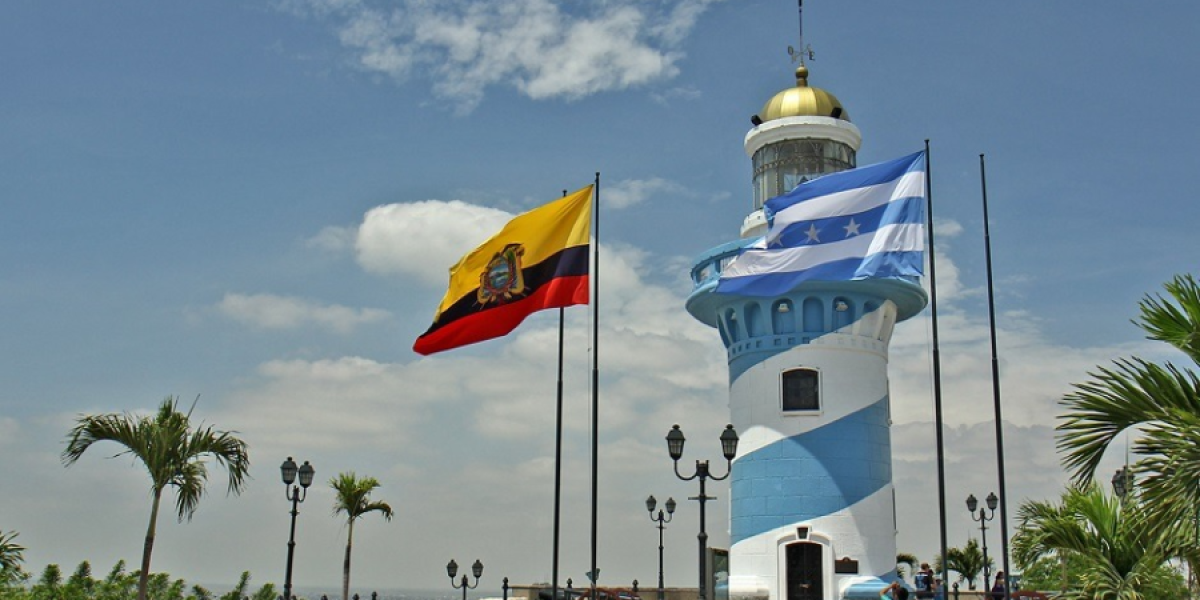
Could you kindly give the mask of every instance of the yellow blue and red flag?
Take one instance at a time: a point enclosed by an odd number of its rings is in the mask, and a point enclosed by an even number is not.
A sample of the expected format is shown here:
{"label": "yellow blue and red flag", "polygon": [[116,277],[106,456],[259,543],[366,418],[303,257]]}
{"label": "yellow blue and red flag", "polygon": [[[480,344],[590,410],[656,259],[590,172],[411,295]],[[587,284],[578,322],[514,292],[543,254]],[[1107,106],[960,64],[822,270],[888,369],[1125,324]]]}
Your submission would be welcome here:
{"label": "yellow blue and red flag", "polygon": [[448,289],[438,309],[431,327],[415,341],[413,350],[424,355],[435,353],[506,335],[516,328],[527,316],[540,310],[589,303],[589,260],[592,194],[595,186],[590,186],[515,217],[496,235],[460,259],[451,269]]}

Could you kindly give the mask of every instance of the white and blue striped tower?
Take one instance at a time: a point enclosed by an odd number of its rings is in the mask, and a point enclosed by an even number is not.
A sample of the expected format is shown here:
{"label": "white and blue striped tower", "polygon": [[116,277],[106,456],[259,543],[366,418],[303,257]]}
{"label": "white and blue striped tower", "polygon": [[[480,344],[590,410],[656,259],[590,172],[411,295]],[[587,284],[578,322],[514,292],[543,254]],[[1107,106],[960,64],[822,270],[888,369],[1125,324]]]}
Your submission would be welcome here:
{"label": "white and blue striped tower", "polygon": [[919,283],[896,279],[825,282],[808,280],[773,298],[713,293],[721,267],[738,254],[738,249],[765,233],[764,202],[813,177],[855,167],[862,136],[834,94],[807,85],[808,69],[802,64],[796,71],[797,85],[774,96],[752,120],[754,126],[745,137],[745,149],[753,162],[754,208],[741,225],[741,238],[708,251],[697,260],[691,272],[695,286],[686,307],[695,318],[717,329],[726,347],[729,369],[731,421],[742,438],[731,481],[729,594],[732,600],[828,600],[846,598],[877,598],[879,589],[895,577],[896,530],[891,462],[888,345],[895,324],[920,312],[927,298]]}

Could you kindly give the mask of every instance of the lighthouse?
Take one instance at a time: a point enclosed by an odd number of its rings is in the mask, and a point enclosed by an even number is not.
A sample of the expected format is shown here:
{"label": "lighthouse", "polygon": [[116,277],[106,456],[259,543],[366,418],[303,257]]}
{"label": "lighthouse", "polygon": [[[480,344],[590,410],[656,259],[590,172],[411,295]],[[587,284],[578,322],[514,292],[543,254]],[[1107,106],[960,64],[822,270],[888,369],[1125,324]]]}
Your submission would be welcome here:
{"label": "lighthouse", "polygon": [[809,70],[802,62],[795,72],[796,84],[774,95],[753,118],[743,146],[753,165],[753,204],[740,227],[740,238],[702,253],[690,270],[694,288],[685,305],[693,317],[717,330],[728,354],[730,420],[742,437],[731,473],[728,596],[733,600],[824,600],[860,598],[875,600],[881,588],[895,578],[897,527],[892,475],[888,366],[888,346],[895,324],[920,312],[928,300],[916,277],[876,278],[834,281],[806,280],[769,297],[715,291],[721,274],[741,252],[768,232],[764,203],[820,176],[855,168],[863,136],[834,94],[808,84]]}

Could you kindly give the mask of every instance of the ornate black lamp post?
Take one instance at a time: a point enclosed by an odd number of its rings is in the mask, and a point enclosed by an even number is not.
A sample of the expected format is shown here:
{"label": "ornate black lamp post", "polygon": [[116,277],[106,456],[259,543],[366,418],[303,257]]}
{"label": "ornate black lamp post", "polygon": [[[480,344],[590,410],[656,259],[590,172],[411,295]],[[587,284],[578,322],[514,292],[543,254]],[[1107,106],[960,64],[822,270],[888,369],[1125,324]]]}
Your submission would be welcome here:
{"label": "ornate black lamp post", "polygon": [[[285,580],[283,594],[284,600],[291,600],[293,564],[295,541],[296,518],[298,514],[298,504],[305,500],[308,487],[312,484],[315,469],[306,461],[298,468],[292,457],[288,457],[281,466],[281,474],[287,498],[292,504],[290,533],[289,538]],[[293,485],[299,474],[299,486]]]}
{"label": "ornate black lamp post", "polygon": [[657,502],[654,496],[652,495],[646,499],[646,506],[649,513],[651,521],[657,523],[657,528],[659,532],[658,557],[658,583],[657,596],[658,600],[664,600],[665,596],[664,586],[663,569],[664,532],[665,524],[670,522],[677,505],[673,498],[669,498],[665,505],[666,509],[665,516],[663,510],[659,510],[656,517],[654,513]]}
{"label": "ornate black lamp post", "polygon": [[1116,471],[1111,481],[1114,492],[1122,503],[1126,496],[1133,491],[1134,483],[1134,474],[1126,465]]}
{"label": "ornate black lamp post", "polygon": [[461,578],[461,583],[455,583],[454,579],[457,575],[458,565],[453,559],[447,565],[447,573],[451,580],[453,589],[462,589],[463,600],[467,599],[467,590],[476,588],[483,571],[483,564],[477,559],[474,563],[471,568],[475,581],[473,585],[468,585],[468,576],[464,573]]}
{"label": "ornate black lamp post", "polygon": [[678,478],[684,481],[699,479],[700,487],[699,496],[689,498],[700,502],[699,560],[699,575],[698,600],[707,600],[706,562],[707,536],[705,525],[705,505],[708,499],[716,499],[705,494],[705,483],[708,478],[718,481],[728,478],[731,473],[732,461],[736,455],[738,437],[732,425],[727,425],[720,437],[723,455],[727,462],[727,473],[723,476],[717,477],[710,472],[708,460],[697,460],[695,474],[685,478],[679,471],[678,462],[682,455],[686,438],[676,423],[666,437],[669,453],[674,462],[674,471]]}
{"label": "ornate black lamp post", "polygon": [[[998,505],[998,498],[994,493],[990,493],[985,500],[987,509],[978,506],[978,502],[973,494],[968,496],[966,503],[973,520],[980,523],[983,560],[984,586],[984,592],[990,591],[990,572],[986,540],[986,522],[993,519],[995,515],[995,510]],[[978,516],[976,516],[976,510],[978,507]]]}

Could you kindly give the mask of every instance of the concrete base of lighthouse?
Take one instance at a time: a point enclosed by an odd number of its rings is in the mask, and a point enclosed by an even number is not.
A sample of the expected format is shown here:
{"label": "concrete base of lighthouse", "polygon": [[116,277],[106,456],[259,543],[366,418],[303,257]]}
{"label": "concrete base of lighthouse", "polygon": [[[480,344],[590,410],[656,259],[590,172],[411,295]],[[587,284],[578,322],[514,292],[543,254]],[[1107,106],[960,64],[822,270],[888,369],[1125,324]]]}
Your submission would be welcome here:
{"label": "concrete base of lighthouse", "polygon": [[[895,531],[891,518],[877,518],[892,511],[892,491],[888,489],[874,494],[848,509],[818,519],[780,528],[735,545],[731,552],[737,556],[737,573],[757,573],[753,575],[731,574],[729,581],[729,600],[787,600],[796,598],[847,599],[859,598],[876,599],[880,590],[896,577],[894,570],[879,576],[864,572],[865,563],[884,564],[895,559],[884,557],[887,548],[866,549],[860,536],[862,529],[888,532]],[[850,559],[850,557],[871,557],[869,561]]]}

